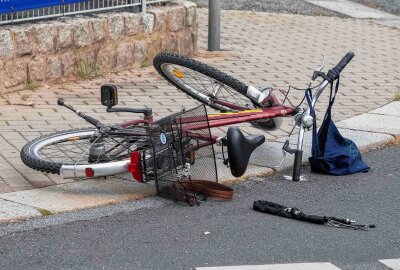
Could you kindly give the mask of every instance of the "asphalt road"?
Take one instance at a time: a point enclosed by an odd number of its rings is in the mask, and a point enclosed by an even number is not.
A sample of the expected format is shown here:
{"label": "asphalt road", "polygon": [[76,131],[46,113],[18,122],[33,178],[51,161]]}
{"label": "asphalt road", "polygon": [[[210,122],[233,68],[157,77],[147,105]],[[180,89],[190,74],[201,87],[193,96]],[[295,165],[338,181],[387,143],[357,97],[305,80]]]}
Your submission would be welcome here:
{"label": "asphalt road", "polygon": [[[261,12],[285,13],[290,14],[298,14],[314,16],[334,16],[345,17],[342,15],[337,13],[312,4],[310,4],[301,0],[230,0],[228,1],[221,1],[221,8],[227,10],[233,9],[234,10],[245,10]],[[190,0],[196,3],[200,7],[208,7],[209,0]]]}
{"label": "asphalt road", "polygon": [[350,0],[354,2],[355,2],[374,8],[390,13],[397,15],[400,15],[400,1],[396,0]]}
{"label": "asphalt road", "polygon": [[[59,217],[48,218],[46,228],[32,227],[33,221],[7,226],[8,233],[13,227],[18,228],[0,238],[0,269],[189,269],[202,266],[261,264],[299,262],[331,262],[342,269],[388,269],[378,263],[379,259],[400,258],[400,161],[400,145],[364,154],[364,160],[372,167],[371,172],[342,177],[312,174],[306,169],[308,181],[296,183],[285,180],[281,173],[264,179],[256,179],[235,186],[235,199],[231,202],[205,201],[197,208],[173,203],[160,203],[140,209],[125,209],[86,220],[65,220],[52,225],[51,220]],[[375,223],[377,228],[367,231],[358,231],[311,224],[256,212],[251,209],[253,201],[260,199],[297,207],[307,213],[329,215],[355,219],[361,223]]]}

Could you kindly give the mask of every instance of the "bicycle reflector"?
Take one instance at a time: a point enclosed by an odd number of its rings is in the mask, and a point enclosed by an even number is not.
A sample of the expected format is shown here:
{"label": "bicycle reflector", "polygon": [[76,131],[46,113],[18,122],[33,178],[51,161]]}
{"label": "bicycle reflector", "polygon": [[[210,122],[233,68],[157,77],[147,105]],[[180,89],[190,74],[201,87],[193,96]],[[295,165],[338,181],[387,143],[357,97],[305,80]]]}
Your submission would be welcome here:
{"label": "bicycle reflector", "polygon": [[143,179],[143,177],[141,169],[141,156],[140,152],[136,151],[131,153],[131,162],[128,166],[128,171],[132,174],[133,178],[139,182],[144,182]]}
{"label": "bicycle reflector", "polygon": [[90,177],[88,178],[94,177],[94,170],[91,168],[86,168],[85,171],[86,177]]}
{"label": "bicycle reflector", "polygon": [[179,69],[174,69],[173,71],[173,75],[178,78],[183,78],[184,77],[184,73],[178,70]]}

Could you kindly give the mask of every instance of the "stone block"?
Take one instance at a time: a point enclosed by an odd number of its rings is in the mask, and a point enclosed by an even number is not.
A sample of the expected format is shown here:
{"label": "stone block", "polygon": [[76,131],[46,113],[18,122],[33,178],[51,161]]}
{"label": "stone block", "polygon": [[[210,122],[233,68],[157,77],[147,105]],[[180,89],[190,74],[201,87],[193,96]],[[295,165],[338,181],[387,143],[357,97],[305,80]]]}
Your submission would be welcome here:
{"label": "stone block", "polygon": [[194,45],[191,32],[189,31],[181,31],[181,32],[177,34],[177,43],[179,54],[191,56],[189,55],[192,55],[194,50]]}
{"label": "stone block", "polygon": [[134,48],[134,44],[130,43],[123,43],[117,46],[117,66],[119,67],[124,66],[128,66],[132,64],[133,62],[133,56]]}
{"label": "stone block", "polygon": [[96,48],[92,50],[87,50],[78,52],[76,58],[76,65],[80,65],[81,66],[83,65],[87,67],[91,67],[94,70],[97,64],[98,50],[100,50]]}
{"label": "stone block", "polygon": [[105,71],[109,71],[114,69],[116,65],[117,60],[116,59],[116,52],[115,45],[113,44],[109,44],[101,47],[98,53],[97,61],[97,65],[100,70]]}
{"label": "stone block", "polygon": [[162,32],[166,30],[167,26],[167,22],[168,12],[164,9],[155,7],[153,8],[149,8],[148,12],[154,15],[154,31],[157,31]]}
{"label": "stone block", "polygon": [[186,16],[185,25],[187,26],[191,26],[196,23],[196,13],[197,7],[195,3],[187,1],[186,1],[182,4],[185,6],[186,10]]}
{"label": "stone block", "polygon": [[384,106],[369,112],[370,113],[374,114],[389,115],[396,116],[400,116],[400,101],[394,101]]}
{"label": "stone block", "polygon": [[93,36],[95,42],[99,42],[104,40],[106,36],[106,19],[104,18],[99,18],[97,19],[93,19],[91,20],[92,24]]}
{"label": "stone block", "polygon": [[79,19],[73,21],[74,35],[74,40],[75,46],[79,47],[83,47],[88,46],[92,44],[92,36],[91,25],[90,20],[86,19]]}
{"label": "stone block", "polygon": [[198,29],[197,24],[193,24],[190,28],[189,26],[189,30],[193,33],[192,34],[196,36],[197,39],[198,33]]}
{"label": "stone block", "polygon": [[194,32],[191,30],[190,29],[192,38],[194,52],[193,53],[197,52],[198,50],[198,35],[197,31]]}
{"label": "stone block", "polygon": [[0,58],[5,57],[9,58],[13,56],[14,51],[12,39],[11,34],[11,32],[7,30],[0,30]]}
{"label": "stone block", "polygon": [[145,41],[139,41],[135,43],[134,56],[134,60],[135,64],[137,64],[141,65],[146,59],[146,57],[147,45]]}
{"label": "stone block", "polygon": [[127,36],[131,36],[135,35],[139,32],[140,28],[140,17],[138,14],[130,13],[125,13],[124,16],[125,28],[125,32]]}
{"label": "stone block", "polygon": [[117,14],[112,14],[114,15],[110,15],[108,21],[108,27],[109,35],[110,39],[115,40],[119,38],[120,37],[124,36],[125,32],[124,25],[124,17]]}
{"label": "stone block", "polygon": [[32,207],[6,200],[0,200],[0,222],[11,222],[26,218],[36,217],[40,216],[40,214],[36,209],[35,207]]}
{"label": "stone block", "polygon": [[57,31],[57,29],[56,25],[52,24],[40,24],[37,26],[35,26],[36,37],[37,41],[37,50],[42,53],[51,52],[55,51],[54,50],[55,46],[54,47]]}
{"label": "stone block", "polygon": [[58,36],[56,46],[57,50],[64,49],[62,48],[67,48],[72,46],[74,42],[74,27],[72,24],[68,24],[64,23],[59,25],[58,26]]}
{"label": "stone block", "polygon": [[5,79],[4,84],[6,88],[13,87],[22,84],[26,83],[27,79],[27,64],[23,62],[19,61],[15,61],[11,62],[7,62],[5,65],[4,70]]}
{"label": "stone block", "polygon": [[12,32],[14,32],[15,44],[16,53],[21,56],[26,55],[32,54],[32,41],[33,43],[32,33],[31,29],[24,29],[20,28],[22,29],[17,29]]}
{"label": "stone block", "polygon": [[46,77],[46,70],[47,66],[46,62],[43,58],[35,57],[28,65],[28,76],[31,81],[43,81]]}
{"label": "stone block", "polygon": [[400,123],[400,116],[392,115],[384,115],[368,113],[369,114],[363,114],[346,119],[337,123],[337,127],[341,128],[345,128],[362,131],[367,131],[371,132],[380,133],[385,132],[386,134],[390,134],[395,136],[400,134],[400,127],[392,123]]}
{"label": "stone block", "polygon": [[150,34],[153,33],[154,27],[154,15],[152,14],[147,13],[143,14],[143,12],[140,16],[141,24],[142,31],[146,34]]}
{"label": "stone block", "polygon": [[146,56],[148,57],[145,57],[149,60],[147,64],[152,64],[152,61],[156,54],[160,52],[162,47],[161,44],[162,44],[160,39],[158,38],[154,38],[156,39],[150,40],[147,45]]}
{"label": "stone block", "polygon": [[52,56],[48,58],[46,62],[47,63],[46,78],[52,80],[60,78],[62,75],[62,66],[60,58],[57,56]]}
{"label": "stone block", "polygon": [[175,32],[180,30],[184,27],[186,18],[186,8],[184,7],[177,7],[168,11],[168,24],[169,30]]}
{"label": "stone block", "polygon": [[62,71],[64,76],[72,75],[73,74],[75,69],[76,59],[75,54],[72,52],[69,52],[62,54],[60,57],[62,67]]}
{"label": "stone block", "polygon": [[162,45],[162,50],[167,52],[171,52],[178,53],[178,48],[177,39],[175,34],[170,34],[168,35],[163,37],[162,40],[161,47]]}
{"label": "stone block", "polygon": [[[105,205],[116,204],[121,202],[141,199],[148,196],[152,196],[156,193],[154,186],[141,184],[116,178],[109,178],[105,179],[94,179],[82,181],[27,191],[20,191],[11,193],[1,194],[0,199],[7,201],[16,202],[23,205],[39,208],[47,209],[54,212],[75,211],[80,209]],[[1,206],[4,201],[0,201]],[[7,209],[12,207],[7,205]]]}

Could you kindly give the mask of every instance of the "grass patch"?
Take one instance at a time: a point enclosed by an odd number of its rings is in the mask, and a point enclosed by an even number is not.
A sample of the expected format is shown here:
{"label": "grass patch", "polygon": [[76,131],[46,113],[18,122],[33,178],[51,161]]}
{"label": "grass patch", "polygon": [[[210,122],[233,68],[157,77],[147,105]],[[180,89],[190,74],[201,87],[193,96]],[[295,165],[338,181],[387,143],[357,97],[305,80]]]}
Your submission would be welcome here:
{"label": "grass patch", "polygon": [[79,60],[76,66],[75,73],[82,79],[88,79],[97,76],[98,68],[97,70],[96,64],[94,64],[87,60]]}
{"label": "grass patch", "polygon": [[400,91],[398,91],[395,95],[394,101],[395,100],[396,101],[400,101]]}
{"label": "grass patch", "polygon": [[55,214],[51,211],[46,209],[39,208],[37,209],[39,213],[43,216],[50,216]]}
{"label": "grass patch", "polygon": [[312,12],[314,13],[310,14],[311,16],[315,16],[319,17],[323,16],[327,17],[325,16],[330,16],[326,13],[322,12]]}
{"label": "grass patch", "polygon": [[32,81],[28,79],[25,84],[25,87],[28,91],[29,90],[33,91],[39,86],[33,82]]}
{"label": "grass patch", "polygon": [[147,60],[143,60],[145,61],[142,61],[140,67],[143,68],[148,67],[150,65],[148,61]]}

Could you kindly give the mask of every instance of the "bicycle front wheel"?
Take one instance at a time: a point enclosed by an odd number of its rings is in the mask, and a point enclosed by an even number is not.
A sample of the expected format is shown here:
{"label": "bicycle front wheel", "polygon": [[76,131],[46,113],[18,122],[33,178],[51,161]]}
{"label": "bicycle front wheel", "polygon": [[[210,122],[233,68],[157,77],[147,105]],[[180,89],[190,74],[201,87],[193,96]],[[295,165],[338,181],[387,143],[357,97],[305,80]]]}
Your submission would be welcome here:
{"label": "bicycle front wheel", "polygon": [[44,172],[56,174],[60,174],[60,168],[64,165],[70,165],[105,164],[111,165],[120,161],[129,159],[131,152],[147,148],[145,137],[116,134],[106,134],[99,135],[97,129],[91,128],[86,129],[68,130],[45,135],[27,143],[22,149],[20,155],[24,164],[33,169]]}
{"label": "bicycle front wheel", "polygon": [[221,111],[229,111],[251,109],[256,108],[260,108],[261,106],[246,96],[248,86],[232,77],[214,68],[190,58],[170,53],[160,53],[153,59],[153,64],[158,73],[164,77],[168,81],[182,91],[204,104]]}

